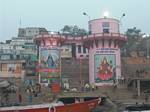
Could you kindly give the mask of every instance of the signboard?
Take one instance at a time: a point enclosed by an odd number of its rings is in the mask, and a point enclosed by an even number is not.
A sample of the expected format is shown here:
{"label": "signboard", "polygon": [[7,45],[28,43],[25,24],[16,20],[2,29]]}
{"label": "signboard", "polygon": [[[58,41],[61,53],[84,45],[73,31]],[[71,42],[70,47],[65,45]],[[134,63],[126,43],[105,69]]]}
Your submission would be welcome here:
{"label": "signboard", "polygon": [[[105,51],[103,50],[104,51],[99,51],[100,53],[103,52],[105,52],[101,54],[95,54],[94,57],[94,77],[95,83],[113,83],[113,81],[115,78],[115,73],[116,61],[115,54],[104,54],[104,53],[109,51]],[[114,51],[110,51],[109,52],[113,52]]]}
{"label": "signboard", "polygon": [[41,47],[40,50],[40,66],[38,70],[39,74],[40,73],[42,79],[43,77],[44,81],[46,78],[55,77],[60,77],[60,49],[56,48],[46,47]]}

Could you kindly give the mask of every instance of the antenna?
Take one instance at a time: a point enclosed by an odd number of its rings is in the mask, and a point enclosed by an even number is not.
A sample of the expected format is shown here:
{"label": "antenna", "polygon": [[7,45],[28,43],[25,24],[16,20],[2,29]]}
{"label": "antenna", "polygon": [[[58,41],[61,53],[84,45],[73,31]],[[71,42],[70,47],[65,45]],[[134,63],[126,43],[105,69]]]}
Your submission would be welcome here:
{"label": "antenna", "polygon": [[20,18],[19,26],[21,29],[21,16]]}

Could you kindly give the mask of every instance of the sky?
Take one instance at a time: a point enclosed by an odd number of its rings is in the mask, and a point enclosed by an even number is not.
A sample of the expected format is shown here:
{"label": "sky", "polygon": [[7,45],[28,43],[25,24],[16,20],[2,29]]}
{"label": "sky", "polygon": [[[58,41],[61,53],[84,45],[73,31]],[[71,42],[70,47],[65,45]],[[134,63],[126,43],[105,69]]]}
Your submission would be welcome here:
{"label": "sky", "polygon": [[88,27],[88,17],[83,15],[83,12],[85,12],[89,15],[91,20],[103,17],[103,12],[105,11],[109,11],[109,17],[120,19],[121,16],[124,12],[126,15],[121,21],[122,25],[121,26],[121,31],[124,32],[129,28],[137,27],[137,28],[142,30],[143,34],[144,33],[150,34],[150,12],[149,14],[150,8],[150,0],[0,0],[0,41],[6,42],[4,41],[10,39],[13,37],[17,36],[19,26],[20,27],[44,27],[49,31],[58,31],[63,28],[64,25],[76,25],[82,28],[87,29]]}

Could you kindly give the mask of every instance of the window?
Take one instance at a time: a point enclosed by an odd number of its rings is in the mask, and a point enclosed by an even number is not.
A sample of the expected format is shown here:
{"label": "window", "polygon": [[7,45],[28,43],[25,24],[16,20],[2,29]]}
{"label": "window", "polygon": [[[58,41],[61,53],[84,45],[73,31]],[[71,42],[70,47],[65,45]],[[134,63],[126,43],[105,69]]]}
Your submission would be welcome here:
{"label": "window", "polygon": [[109,29],[103,29],[103,33],[109,33]]}
{"label": "window", "polygon": [[69,51],[69,49],[65,49],[65,51]]}
{"label": "window", "polygon": [[83,53],[86,53],[86,49],[87,48],[83,47]]}
{"label": "window", "polygon": [[103,22],[102,25],[103,29],[103,33],[109,33],[109,25],[110,27],[109,22]]}
{"label": "window", "polygon": [[81,45],[78,45],[78,53],[81,53]]}

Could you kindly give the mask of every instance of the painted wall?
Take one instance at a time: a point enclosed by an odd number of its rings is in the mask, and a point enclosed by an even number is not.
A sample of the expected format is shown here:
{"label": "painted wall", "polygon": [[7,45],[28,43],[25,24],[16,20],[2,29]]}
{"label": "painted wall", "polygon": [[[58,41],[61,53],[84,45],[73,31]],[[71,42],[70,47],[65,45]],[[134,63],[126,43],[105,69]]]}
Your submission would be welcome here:
{"label": "painted wall", "polygon": [[44,83],[48,83],[50,77],[51,78],[59,78],[60,76],[60,49],[57,47],[51,47],[45,46],[47,47],[42,46],[44,47],[40,47],[40,51],[39,60],[40,68],[38,69],[38,73],[39,72],[41,77],[41,81],[39,82]]}
{"label": "painted wall", "polygon": [[48,37],[52,37],[49,35],[45,35],[46,37],[39,41],[41,42],[39,48],[39,66],[37,70],[39,74],[39,83],[51,84],[52,83],[57,83],[59,82],[61,69],[60,56],[61,50],[58,44],[58,40],[55,38],[46,38]]}
{"label": "painted wall", "polygon": [[113,41],[111,47],[108,46],[108,42],[109,41],[105,40],[105,45],[106,46],[102,47],[102,41],[99,41],[98,49],[94,44],[93,48],[90,48],[89,53],[89,75],[90,83],[93,83],[98,86],[109,85],[113,85],[113,81],[118,79],[121,75],[121,71],[120,56],[120,50],[117,45],[114,49],[114,45]]}

